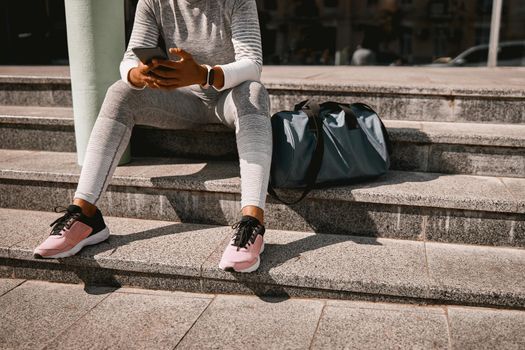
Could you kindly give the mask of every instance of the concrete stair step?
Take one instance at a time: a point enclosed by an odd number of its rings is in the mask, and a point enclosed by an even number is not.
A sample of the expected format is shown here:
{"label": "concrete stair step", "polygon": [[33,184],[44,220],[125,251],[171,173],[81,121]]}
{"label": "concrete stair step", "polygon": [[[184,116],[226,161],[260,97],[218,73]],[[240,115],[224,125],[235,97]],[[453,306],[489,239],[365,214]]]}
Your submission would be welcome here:
{"label": "concrete stair step", "polygon": [[[525,177],[525,125],[518,125],[385,120],[394,145],[394,153],[392,157],[392,169],[429,172],[469,174],[514,177]],[[73,124],[73,110],[67,107],[0,106],[0,148],[75,152],[75,138]],[[139,156],[185,157],[236,159],[236,145],[234,131],[218,124],[204,126],[198,130],[166,130],[139,125],[134,128],[132,139],[132,154]]]}
{"label": "concrete stair step", "polygon": [[71,152],[76,152],[74,127],[73,118],[73,111],[71,107],[57,107],[25,106],[0,106],[0,148],[15,149],[40,150]]}
{"label": "concrete stair step", "polygon": [[[283,205],[269,197],[265,219],[268,227],[289,230],[386,237],[401,239],[525,247],[525,179],[392,171],[382,178],[362,184],[315,190],[301,203],[291,206]],[[131,163],[117,168],[106,192],[97,204],[105,215],[225,225],[236,222],[240,207],[240,182],[238,165],[233,161],[203,161],[172,158],[135,157]],[[80,171],[75,153],[36,151],[0,150],[0,207],[50,211],[53,206],[66,204],[72,201]],[[279,192],[286,198],[296,198],[299,191],[288,190]]]}
{"label": "concrete stair step", "polygon": [[[289,109],[297,102],[307,98],[315,98],[319,100],[357,101],[369,103],[386,119],[469,122],[525,123],[524,68],[505,69],[461,68],[365,67],[314,67],[266,66],[263,71],[262,81],[269,90],[273,112]],[[0,67],[0,105],[71,106],[71,89],[68,67],[5,67]]]}
{"label": "concrete stair step", "polygon": [[230,227],[187,224],[172,222],[105,217],[112,234],[106,242],[82,250],[77,257],[55,260],[34,260],[31,251],[48,235],[49,225],[59,214],[46,212],[6,209],[0,209],[0,262],[2,275],[16,278],[92,284],[125,285],[156,289],[182,290],[192,292],[249,294],[283,296],[394,301],[398,302],[504,306],[518,308],[525,308],[525,250],[519,249],[475,246],[324,234],[270,230],[265,235],[266,247],[259,270],[252,274],[235,274],[224,272],[217,267],[222,251],[230,238]]}

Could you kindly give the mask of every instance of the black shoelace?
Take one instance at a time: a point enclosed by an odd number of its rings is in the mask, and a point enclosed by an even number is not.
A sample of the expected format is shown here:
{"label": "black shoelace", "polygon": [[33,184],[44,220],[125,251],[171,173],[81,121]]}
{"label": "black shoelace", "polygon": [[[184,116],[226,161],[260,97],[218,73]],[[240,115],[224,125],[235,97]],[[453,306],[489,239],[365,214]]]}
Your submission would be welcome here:
{"label": "black shoelace", "polygon": [[246,248],[248,244],[252,244],[255,242],[257,234],[261,234],[264,233],[264,226],[260,225],[257,219],[253,218],[247,218],[243,217],[240,221],[232,225],[232,228],[236,230],[233,236],[233,241],[232,245],[237,247],[237,252],[242,248]]}
{"label": "black shoelace", "polygon": [[[54,210],[56,213],[65,212],[65,214],[61,217],[57,219],[52,223],[49,225],[51,226],[55,225],[52,230],[51,235],[60,235],[60,232],[65,228],[69,229],[75,220],[76,220],[81,216],[81,212],[72,212],[67,209],[68,208],[62,207],[55,207]],[[65,210],[61,210],[57,211],[57,208],[61,208]]]}

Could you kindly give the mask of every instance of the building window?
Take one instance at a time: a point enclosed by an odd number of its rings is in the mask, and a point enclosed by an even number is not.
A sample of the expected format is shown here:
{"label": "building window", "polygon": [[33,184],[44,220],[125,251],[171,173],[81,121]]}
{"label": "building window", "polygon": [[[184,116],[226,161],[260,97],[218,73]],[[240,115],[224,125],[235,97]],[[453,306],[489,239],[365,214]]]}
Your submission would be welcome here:
{"label": "building window", "polygon": [[[344,65],[359,64],[388,66],[393,65],[456,65],[458,61],[468,65],[468,61],[459,59],[472,50],[482,50],[489,41],[493,0],[320,0],[256,0],[258,6],[265,64],[282,65]],[[0,64],[67,64],[67,46],[64,7],[64,0],[2,0],[0,4],[0,39],[4,46],[0,53]],[[525,42],[525,0],[504,0],[500,34],[501,48]],[[134,18],[134,11],[138,0],[125,0],[126,26],[126,39],[129,40]],[[525,61],[517,59],[501,60],[500,65],[512,64]],[[505,57],[520,54],[519,47],[512,55],[505,53]],[[36,47],[41,54],[35,55],[27,51],[34,51]],[[484,65],[483,60],[475,65]],[[27,12],[29,6],[33,11]]]}

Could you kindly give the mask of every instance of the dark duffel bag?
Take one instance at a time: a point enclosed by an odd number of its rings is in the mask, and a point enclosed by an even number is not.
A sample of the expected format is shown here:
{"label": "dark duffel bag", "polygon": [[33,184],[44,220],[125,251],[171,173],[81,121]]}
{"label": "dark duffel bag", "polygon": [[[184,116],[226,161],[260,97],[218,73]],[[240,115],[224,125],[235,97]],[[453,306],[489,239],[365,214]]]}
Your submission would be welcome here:
{"label": "dark duffel bag", "polygon": [[[296,105],[293,111],[282,111],[272,115],[273,151],[270,178],[269,193],[283,203],[294,204],[301,200],[314,188],[350,184],[376,177],[386,173],[390,164],[391,147],[387,131],[378,115],[370,106],[360,103],[347,104],[334,102],[326,102],[318,104],[310,99]],[[299,199],[289,202],[283,200],[275,193],[274,188],[303,188],[303,192]]]}

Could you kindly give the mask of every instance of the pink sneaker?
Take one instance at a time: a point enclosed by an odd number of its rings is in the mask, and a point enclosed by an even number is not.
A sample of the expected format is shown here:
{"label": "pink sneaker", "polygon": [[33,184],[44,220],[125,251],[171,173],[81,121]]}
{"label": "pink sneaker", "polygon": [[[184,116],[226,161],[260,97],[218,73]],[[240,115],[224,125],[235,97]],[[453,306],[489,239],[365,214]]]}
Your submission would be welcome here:
{"label": "pink sneaker", "polygon": [[257,270],[260,264],[260,255],[264,250],[264,245],[263,236],[266,228],[260,224],[259,220],[251,216],[243,216],[240,221],[232,226],[235,231],[230,242],[223,253],[219,266],[223,270],[227,271],[248,273]]}
{"label": "pink sneaker", "polygon": [[62,258],[74,255],[80,251],[84,246],[96,244],[105,240],[109,237],[109,230],[104,221],[101,213],[97,208],[96,213],[93,217],[89,217],[83,214],[79,206],[72,204],[63,210],[59,211],[55,210],[60,207],[54,207],[55,212],[66,212],[63,216],[54,221],[50,226],[55,225],[52,230],[49,237],[34,250],[34,258]]}

